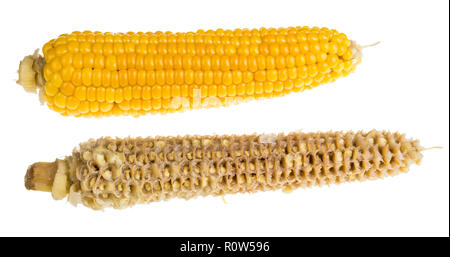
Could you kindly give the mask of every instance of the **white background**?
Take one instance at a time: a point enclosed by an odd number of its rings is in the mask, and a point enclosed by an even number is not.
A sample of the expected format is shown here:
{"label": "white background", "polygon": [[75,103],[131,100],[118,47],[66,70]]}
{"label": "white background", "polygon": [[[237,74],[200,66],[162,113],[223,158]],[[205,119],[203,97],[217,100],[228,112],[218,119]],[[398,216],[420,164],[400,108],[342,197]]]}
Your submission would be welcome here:
{"label": "white background", "polygon": [[[449,23],[448,1],[241,1],[177,1],[48,1],[1,1],[0,8],[1,40],[0,85],[1,134],[0,159],[0,235],[80,235],[210,236],[435,236],[449,236]],[[195,31],[199,29],[232,28],[286,27],[299,25],[324,26],[337,29],[362,45],[381,40],[381,45],[365,50],[363,61],[353,74],[334,83],[280,98],[248,103],[227,108],[192,111],[180,114],[145,116],[140,118],[122,117],[91,119],[63,117],[39,104],[37,95],[27,93],[15,83],[19,61],[52,38],[76,30],[93,30],[118,32],[137,31]],[[69,154],[78,143],[102,136],[140,136],[235,133],[346,130],[375,129],[404,132],[410,137],[420,139],[423,146],[444,146],[442,150],[427,150],[420,166],[413,165],[409,173],[382,180],[300,190],[287,194],[276,192],[226,196],[227,205],[219,198],[209,197],[190,200],[174,200],[120,210],[93,211],[83,206],[75,208],[65,201],[54,201],[49,193],[26,191],[23,180],[28,165],[40,161],[51,161]]]}

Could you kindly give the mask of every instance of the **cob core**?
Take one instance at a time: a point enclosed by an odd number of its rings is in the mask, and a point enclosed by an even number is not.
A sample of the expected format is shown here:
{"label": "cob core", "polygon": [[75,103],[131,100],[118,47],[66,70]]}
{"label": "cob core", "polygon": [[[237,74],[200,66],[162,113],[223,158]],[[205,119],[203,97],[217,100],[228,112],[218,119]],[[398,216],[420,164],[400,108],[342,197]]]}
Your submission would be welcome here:
{"label": "cob core", "polygon": [[241,193],[282,189],[286,192],[303,187],[380,178],[407,172],[411,163],[420,164],[422,148],[417,140],[408,140],[403,134],[372,130],[368,132],[291,133],[287,135],[198,136],[114,139],[110,138],[102,138],[83,143],[67,158],[50,163],[36,163],[30,166],[25,177],[25,187],[28,189],[51,192],[54,199],[62,199],[68,196],[68,200],[75,205],[79,203],[96,210],[106,207],[123,208],[139,203],[146,203],[177,198],[189,199],[198,196],[218,196],[231,193]]}
{"label": "cob core", "polygon": [[225,30],[221,29],[183,33],[162,32],[148,33],[107,33],[84,31],[61,35],[45,44],[42,49],[44,57],[40,56],[37,51],[32,55],[25,57],[19,66],[19,82],[28,92],[35,92],[38,88],[41,101],[46,103],[49,108],[63,115],[86,116],[132,115],[137,116],[149,113],[166,113],[191,109],[224,106],[253,99],[279,96],[300,91],[333,81],[352,72],[361,60],[361,47],[354,42],[349,40],[345,34],[327,28],[309,27],[275,28]]}

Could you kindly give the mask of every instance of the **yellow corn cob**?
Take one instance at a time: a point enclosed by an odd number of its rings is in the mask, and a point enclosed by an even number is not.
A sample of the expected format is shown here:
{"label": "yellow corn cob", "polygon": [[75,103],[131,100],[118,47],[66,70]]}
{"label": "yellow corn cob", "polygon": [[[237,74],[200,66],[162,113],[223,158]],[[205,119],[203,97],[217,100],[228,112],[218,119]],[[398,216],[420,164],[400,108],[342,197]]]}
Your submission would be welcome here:
{"label": "yellow corn cob", "polygon": [[272,135],[214,136],[199,136],[113,139],[103,138],[82,143],[70,156],[52,163],[36,163],[30,166],[25,177],[25,187],[29,189],[51,192],[54,199],[62,199],[66,197],[75,205],[80,202],[93,209],[101,209],[105,207],[124,208],[135,204],[164,200],[177,197],[187,199],[202,195],[222,195],[230,193],[263,191],[282,189],[289,192],[295,188],[379,178],[395,175],[407,171],[411,163],[419,164],[423,149],[416,140],[410,140],[397,133],[374,131],[368,133],[360,132],[296,133]]}
{"label": "yellow corn cob", "polygon": [[44,57],[35,54],[24,58],[19,68],[19,83],[28,91],[40,90],[40,99],[52,109],[64,115],[87,116],[132,115],[136,116],[148,113],[165,113],[197,108],[223,106],[252,99],[278,96],[300,91],[333,81],[352,72],[361,60],[361,47],[341,33],[325,28],[291,27],[276,29],[259,29],[213,30],[184,33],[161,32],[151,33],[106,33],[85,31],[61,35],[45,44],[42,49]]}

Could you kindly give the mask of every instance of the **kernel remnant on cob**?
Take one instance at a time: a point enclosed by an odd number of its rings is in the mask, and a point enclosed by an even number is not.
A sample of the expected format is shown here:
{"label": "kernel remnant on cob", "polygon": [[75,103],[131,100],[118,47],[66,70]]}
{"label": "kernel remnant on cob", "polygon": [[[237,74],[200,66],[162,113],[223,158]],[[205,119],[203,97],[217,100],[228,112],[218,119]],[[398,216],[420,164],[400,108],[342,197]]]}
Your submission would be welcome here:
{"label": "kernel remnant on cob", "polygon": [[352,72],[361,60],[361,48],[354,41],[350,41],[345,34],[326,28],[308,27],[275,28],[225,30],[221,29],[183,33],[162,32],[148,33],[107,33],[84,31],[61,35],[45,44],[42,49],[44,57],[39,56],[37,52],[32,56],[28,56],[21,62],[18,82],[28,91],[40,90],[42,100],[52,109],[64,115],[82,116],[139,115],[150,113],[165,113],[198,108],[224,106],[249,100],[283,95],[304,90],[333,81]]}
{"label": "kernel remnant on cob", "polygon": [[422,148],[417,140],[408,140],[401,134],[374,130],[367,133],[362,132],[292,133],[287,135],[197,136],[111,139],[103,138],[82,143],[70,156],[52,163],[36,163],[30,166],[25,177],[25,185],[27,189],[51,192],[54,199],[62,199],[67,196],[70,202],[74,204],[80,203],[97,210],[105,207],[124,208],[139,203],[146,203],[174,198],[189,199],[198,196],[219,196],[231,193],[241,193],[282,189],[287,192],[298,188],[352,181],[381,178],[407,172],[411,163],[420,164]]}

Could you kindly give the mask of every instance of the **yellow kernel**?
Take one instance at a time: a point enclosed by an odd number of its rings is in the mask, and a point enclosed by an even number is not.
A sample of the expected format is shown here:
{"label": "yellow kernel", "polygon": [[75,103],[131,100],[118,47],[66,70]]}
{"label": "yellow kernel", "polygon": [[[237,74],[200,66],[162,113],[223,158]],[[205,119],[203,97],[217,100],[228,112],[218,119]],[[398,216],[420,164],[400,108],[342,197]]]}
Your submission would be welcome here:
{"label": "yellow kernel", "polygon": [[106,58],[105,65],[106,69],[110,70],[111,71],[116,71],[117,69],[117,63],[116,56],[112,55],[108,55]]}
{"label": "yellow kernel", "polygon": [[162,90],[160,86],[154,86],[156,87],[152,87],[152,89],[151,94],[153,99],[160,99],[162,94]]}
{"label": "yellow kernel", "polygon": [[254,74],[256,75],[254,76],[256,81],[265,81],[266,79],[266,72],[264,71],[258,71]]}
{"label": "yellow kernel", "polygon": [[321,73],[327,73],[329,71],[329,67],[327,63],[320,63],[316,66],[318,66],[318,71]]}
{"label": "yellow kernel", "polygon": [[92,85],[97,86],[97,87],[101,85],[102,83],[102,70],[98,69],[94,69],[92,72]]}
{"label": "yellow kernel", "polygon": [[161,99],[156,99],[152,100],[152,109],[158,110],[161,109]]}
{"label": "yellow kernel", "polygon": [[88,86],[90,86],[92,83],[92,70],[89,68],[83,68],[81,72],[81,77],[83,85]]}
{"label": "yellow kernel", "polygon": [[224,85],[219,85],[221,86],[217,86],[217,96],[221,97],[225,97],[227,94],[227,87]]}
{"label": "yellow kernel", "polygon": [[139,70],[137,74],[137,84],[141,86],[144,86],[146,82],[146,74],[145,70]]}
{"label": "yellow kernel", "polygon": [[78,86],[82,84],[82,71],[78,69],[75,69],[72,74],[72,78],[71,80],[73,84]]}
{"label": "yellow kernel", "polygon": [[264,82],[264,92],[269,93],[271,93],[273,90],[273,83],[271,82]]}
{"label": "yellow kernel", "polygon": [[128,111],[130,108],[130,102],[126,100],[124,100],[119,103],[119,108],[124,111]]}
{"label": "yellow kernel", "polygon": [[59,57],[54,58],[49,64],[48,64],[50,68],[53,72],[57,72],[62,69],[62,66],[61,61]]}
{"label": "yellow kernel", "polygon": [[114,105],[115,104],[107,102],[103,102],[100,104],[100,108],[101,112],[109,112],[111,109],[112,111],[112,109]]}
{"label": "yellow kernel", "polygon": [[72,66],[67,66],[69,67],[64,67],[61,72],[61,74],[62,80],[68,82],[66,81],[71,81],[73,75],[74,69]]}
{"label": "yellow kernel", "polygon": [[114,102],[115,94],[115,89],[113,88],[108,87],[107,89],[106,87],[105,94],[105,101],[109,103],[113,103]]}
{"label": "yellow kernel", "polygon": [[226,71],[223,73],[223,77],[222,80],[224,85],[231,85],[233,81],[232,74],[232,72],[230,71]]}
{"label": "yellow kernel", "polygon": [[90,112],[95,113],[99,111],[99,102],[90,102],[89,104],[89,108]]}
{"label": "yellow kernel", "polygon": [[122,102],[124,98],[123,97],[123,90],[122,88],[118,88],[116,89],[115,90],[115,95],[114,99],[115,103],[120,103]]}
{"label": "yellow kernel", "polygon": [[94,68],[99,69],[103,69],[105,65],[105,57],[103,55],[97,54],[96,54],[94,58]]}
{"label": "yellow kernel", "polygon": [[266,74],[267,74],[267,80],[270,81],[276,81],[277,79],[277,71],[275,70],[268,70]]}
{"label": "yellow kernel", "polygon": [[89,102],[85,101],[81,101],[79,105],[78,109],[80,113],[88,113],[89,111]]}
{"label": "yellow kernel", "polygon": [[353,54],[352,50],[348,49],[344,52],[344,53],[342,57],[345,61],[351,60],[353,56]]}
{"label": "yellow kernel", "polygon": [[236,85],[231,85],[227,87],[227,95],[231,97],[236,96]]}
{"label": "yellow kernel", "polygon": [[118,73],[119,85],[123,87],[127,86],[128,84],[128,74],[127,70],[120,70]]}
{"label": "yellow kernel", "polygon": [[52,61],[57,55],[56,56],[56,52],[54,48],[50,48],[50,50],[49,48],[45,56],[45,60],[48,62]]}
{"label": "yellow kernel", "polygon": [[136,85],[137,81],[137,70],[136,70],[132,68],[128,70],[128,84],[132,86],[135,85]]}
{"label": "yellow kernel", "polygon": [[60,75],[61,74],[55,73],[51,75],[51,79],[45,84],[51,86],[52,86],[56,88],[62,87],[61,86],[63,83],[63,81]]}
{"label": "yellow kernel", "polygon": [[86,99],[86,87],[84,86],[79,86],[75,88],[74,92],[74,96],[81,101],[87,100]]}
{"label": "yellow kernel", "polygon": [[105,100],[105,91],[106,91],[104,87],[99,87],[98,89],[97,87],[96,94],[96,100],[99,102],[104,102]]}
{"label": "yellow kernel", "polygon": [[65,108],[66,106],[66,101],[67,97],[61,93],[57,93],[54,98],[54,102],[55,106],[59,107],[60,108]]}
{"label": "yellow kernel", "polygon": [[79,50],[79,42],[75,41],[72,41],[68,43],[67,46],[68,51],[73,53],[77,53]]}
{"label": "yellow kernel", "polygon": [[69,96],[67,99],[66,104],[68,109],[74,110],[75,109],[79,106],[80,102],[81,101],[77,98],[73,96]]}
{"label": "yellow kernel", "polygon": [[59,89],[55,87],[50,85],[46,85],[45,88],[45,93],[49,96],[54,96],[58,93]]}
{"label": "yellow kernel", "polygon": [[150,111],[151,109],[151,101],[149,100],[143,100],[142,103],[142,110],[146,111]]}
{"label": "yellow kernel", "polygon": [[74,92],[75,88],[73,84],[67,82],[63,83],[63,84],[60,89],[61,93],[65,95],[66,96],[71,96]]}
{"label": "yellow kernel", "polygon": [[44,77],[47,81],[50,80],[51,76],[52,76],[53,72],[50,68],[50,66],[46,66],[48,65],[44,66]]}
{"label": "yellow kernel", "polygon": [[135,99],[139,99],[141,98],[142,88],[138,86],[134,86],[136,87],[132,87],[132,98]]}
{"label": "yellow kernel", "polygon": [[86,99],[91,102],[96,100],[96,88],[94,87],[88,87],[86,93]]}
{"label": "yellow kernel", "polygon": [[67,53],[65,53],[61,58],[61,63],[63,67],[67,67],[72,65],[73,58],[73,54],[69,52]]}
{"label": "yellow kernel", "polygon": [[92,53],[87,53],[83,55],[83,67],[86,68],[92,68],[94,67],[94,63],[95,55]]}
{"label": "yellow kernel", "polygon": [[132,99],[131,102],[131,108],[134,110],[140,110],[141,108],[141,100],[139,99]]}

